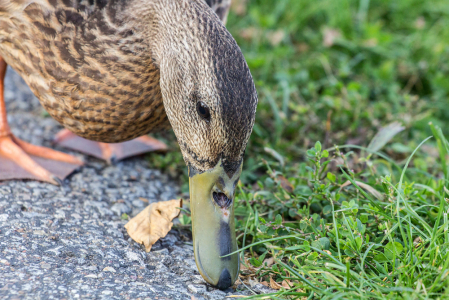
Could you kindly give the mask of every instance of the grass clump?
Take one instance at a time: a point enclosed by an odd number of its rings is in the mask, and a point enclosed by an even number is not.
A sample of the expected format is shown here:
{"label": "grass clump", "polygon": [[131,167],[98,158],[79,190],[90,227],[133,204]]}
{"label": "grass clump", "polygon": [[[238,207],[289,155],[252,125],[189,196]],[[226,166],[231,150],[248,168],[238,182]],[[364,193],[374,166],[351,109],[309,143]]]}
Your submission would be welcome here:
{"label": "grass clump", "polygon": [[[412,157],[407,161],[400,171],[383,158],[372,159],[378,155],[367,155],[364,160],[359,158],[360,163],[366,165],[370,162],[372,169],[381,164],[389,165],[395,171],[390,175],[382,176],[363,170],[355,172],[348,167],[348,154],[336,147],[330,151],[321,149],[321,145],[318,141],[314,147],[307,151],[308,162],[295,171],[286,168],[284,173],[296,173],[287,179],[266,162],[268,176],[264,182],[258,182],[258,188],[241,186],[237,211],[241,233],[238,238],[245,254],[242,278],[250,283],[257,281],[279,290],[276,294],[256,297],[275,297],[285,299],[389,299],[446,299],[449,295],[449,238],[447,213],[449,209],[449,194],[447,177],[439,180],[430,179],[420,184],[408,180],[407,169]],[[449,155],[449,145],[442,135],[437,135],[442,157]],[[332,166],[335,160],[343,163]],[[432,126],[435,132],[442,132]]]}

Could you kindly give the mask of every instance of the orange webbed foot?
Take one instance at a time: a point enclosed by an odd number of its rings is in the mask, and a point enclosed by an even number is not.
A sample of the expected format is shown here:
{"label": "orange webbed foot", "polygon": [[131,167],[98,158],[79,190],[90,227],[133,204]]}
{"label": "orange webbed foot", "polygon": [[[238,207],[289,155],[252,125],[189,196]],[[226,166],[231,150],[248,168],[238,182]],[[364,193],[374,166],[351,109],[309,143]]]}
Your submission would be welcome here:
{"label": "orange webbed foot", "polygon": [[63,179],[83,164],[83,161],[73,156],[44,147],[33,145],[21,140],[11,134],[0,137],[0,180],[26,179],[37,180],[51,183],[56,185],[60,185]]}
{"label": "orange webbed foot", "polygon": [[126,158],[150,152],[167,150],[167,146],[162,142],[148,136],[142,136],[133,140],[120,143],[105,143],[97,142],[85,139],[78,136],[66,129],[62,129],[55,137],[55,142],[59,145],[106,161],[111,164],[112,163]]}

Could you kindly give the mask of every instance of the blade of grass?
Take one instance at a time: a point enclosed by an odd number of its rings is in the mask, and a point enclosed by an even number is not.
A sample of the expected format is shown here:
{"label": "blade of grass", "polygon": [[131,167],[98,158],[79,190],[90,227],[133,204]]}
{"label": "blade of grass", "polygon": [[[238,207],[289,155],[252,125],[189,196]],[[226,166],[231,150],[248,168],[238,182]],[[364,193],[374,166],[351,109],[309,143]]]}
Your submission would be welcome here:
{"label": "blade of grass", "polygon": [[281,261],[277,259],[275,259],[276,262],[281,265],[295,275],[295,276],[315,290],[319,292],[323,290],[315,286],[309,281],[297,272],[292,268],[286,264]]}

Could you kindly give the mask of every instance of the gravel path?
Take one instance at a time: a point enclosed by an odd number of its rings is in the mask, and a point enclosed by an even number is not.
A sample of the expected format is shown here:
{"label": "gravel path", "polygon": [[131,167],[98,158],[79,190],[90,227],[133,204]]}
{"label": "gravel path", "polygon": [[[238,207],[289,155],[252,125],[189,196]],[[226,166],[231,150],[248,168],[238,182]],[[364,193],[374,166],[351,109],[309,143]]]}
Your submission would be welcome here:
{"label": "gravel path", "polygon": [[[126,222],[119,217],[124,213],[134,216],[151,202],[176,198],[179,189],[163,174],[157,170],[152,170],[144,158],[132,158],[110,167],[97,159],[87,158],[87,165],[67,179],[63,188],[44,183],[28,181],[12,181],[0,183],[0,299],[7,299],[224,299],[227,295],[246,294],[250,292],[241,285],[223,292],[207,285],[198,273],[194,260],[191,241],[187,234],[173,230],[162,240],[157,242],[150,253],[146,253],[141,246],[131,240],[123,227]],[[19,76],[10,69],[7,74],[5,95],[9,114],[8,119],[13,132],[19,137],[34,144],[54,147],[49,140],[61,127],[52,118],[45,118],[40,104]],[[266,291],[261,284],[252,288],[260,293]]]}

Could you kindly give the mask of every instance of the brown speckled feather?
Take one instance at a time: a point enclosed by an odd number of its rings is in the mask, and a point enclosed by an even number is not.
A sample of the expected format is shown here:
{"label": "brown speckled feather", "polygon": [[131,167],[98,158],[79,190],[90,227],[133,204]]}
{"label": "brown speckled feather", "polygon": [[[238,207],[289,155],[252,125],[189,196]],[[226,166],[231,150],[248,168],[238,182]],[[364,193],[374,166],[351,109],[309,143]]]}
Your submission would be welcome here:
{"label": "brown speckled feather", "polygon": [[[225,21],[230,0],[90,0],[0,0],[0,54],[10,66],[19,72],[51,116],[73,132],[85,138],[106,142],[118,142],[131,139],[153,131],[173,127],[187,164],[199,172],[212,168],[221,158],[229,175],[238,169],[253,125],[257,96],[249,70],[239,48],[216,14],[206,5],[207,1]],[[203,101],[211,110],[211,121],[206,121],[199,117],[196,108],[198,101]]]}
{"label": "brown speckled feather", "polygon": [[0,8],[7,13],[0,13],[0,55],[15,69],[19,72],[53,118],[75,133],[85,138],[108,142],[116,142],[140,136],[169,123],[164,111],[159,83],[159,71],[152,62],[148,46],[143,43],[142,34],[134,31],[126,23],[126,19],[119,17],[117,12],[126,7],[119,2],[110,1],[103,7],[99,4],[90,5],[88,1],[76,2],[56,0],[45,1],[11,1],[14,5]]}

